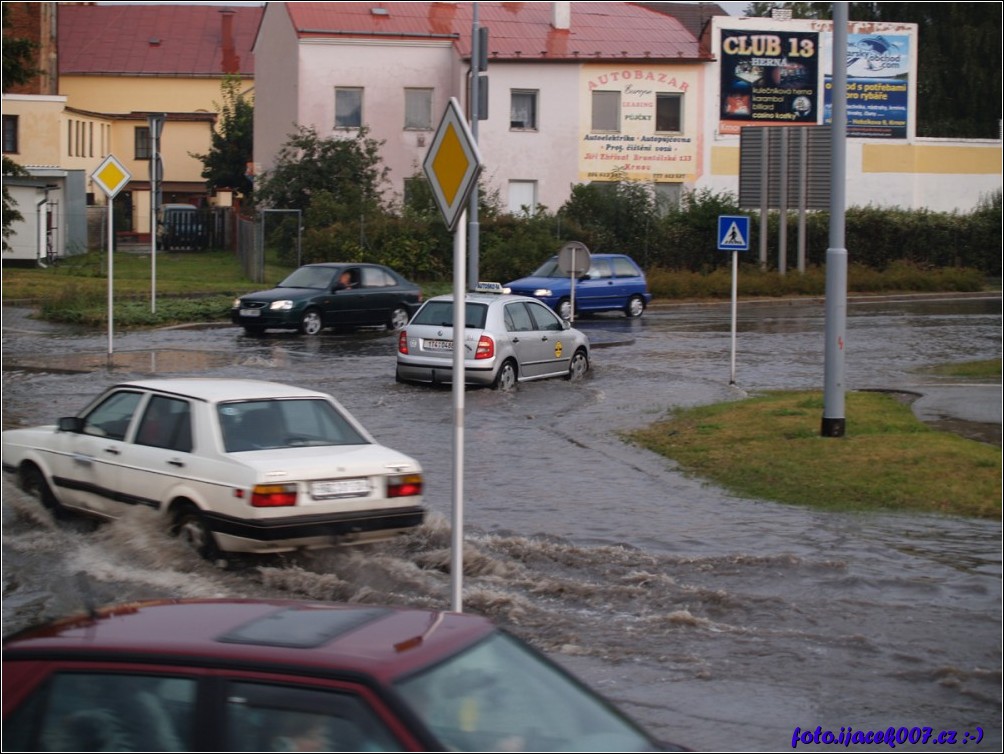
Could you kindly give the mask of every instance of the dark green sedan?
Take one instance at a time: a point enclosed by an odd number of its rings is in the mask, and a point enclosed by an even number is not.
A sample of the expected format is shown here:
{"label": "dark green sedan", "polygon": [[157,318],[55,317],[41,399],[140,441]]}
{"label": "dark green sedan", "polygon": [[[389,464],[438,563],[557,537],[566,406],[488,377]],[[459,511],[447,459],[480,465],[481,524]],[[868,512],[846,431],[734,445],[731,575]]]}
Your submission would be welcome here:
{"label": "dark green sedan", "polygon": [[358,263],[317,263],[298,268],[274,288],[241,296],[234,301],[231,313],[232,322],[243,327],[248,334],[261,334],[267,329],[295,329],[306,335],[315,335],[327,327],[351,328],[382,325],[392,330],[403,328],[422,301],[420,287],[409,281],[395,271],[382,265]]}

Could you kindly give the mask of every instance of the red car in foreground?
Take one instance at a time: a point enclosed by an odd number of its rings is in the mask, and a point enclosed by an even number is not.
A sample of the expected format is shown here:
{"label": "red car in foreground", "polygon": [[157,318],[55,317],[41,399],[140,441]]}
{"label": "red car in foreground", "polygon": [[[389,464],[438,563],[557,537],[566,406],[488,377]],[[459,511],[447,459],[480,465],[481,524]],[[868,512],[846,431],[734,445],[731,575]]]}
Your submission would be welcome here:
{"label": "red car in foreground", "polygon": [[19,633],[5,640],[3,651],[3,751],[228,751],[577,750],[581,751],[654,750],[663,748],[621,713],[540,653],[479,616],[415,609],[293,601],[219,600],[150,601],[99,610]]}

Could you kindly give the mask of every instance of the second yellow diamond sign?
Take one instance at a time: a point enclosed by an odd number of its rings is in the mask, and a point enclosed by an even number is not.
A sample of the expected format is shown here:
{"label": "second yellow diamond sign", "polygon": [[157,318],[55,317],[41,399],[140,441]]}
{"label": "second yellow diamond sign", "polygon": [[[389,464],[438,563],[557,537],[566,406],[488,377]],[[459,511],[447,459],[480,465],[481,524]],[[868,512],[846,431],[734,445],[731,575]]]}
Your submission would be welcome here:
{"label": "second yellow diamond sign", "polygon": [[455,98],[451,98],[438,128],[423,165],[424,172],[431,185],[436,202],[449,229],[454,230],[483,166],[477,146]]}

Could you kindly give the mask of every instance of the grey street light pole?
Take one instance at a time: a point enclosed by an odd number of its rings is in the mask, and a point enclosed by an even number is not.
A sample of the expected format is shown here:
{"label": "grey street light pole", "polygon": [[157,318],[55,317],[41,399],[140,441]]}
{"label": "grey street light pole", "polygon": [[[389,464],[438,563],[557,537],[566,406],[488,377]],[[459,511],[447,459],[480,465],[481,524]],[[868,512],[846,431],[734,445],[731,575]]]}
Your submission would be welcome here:
{"label": "grey street light pole", "polygon": [[846,2],[834,2],[832,46],[832,172],[829,241],[826,258],[826,299],[824,393],[824,408],[820,433],[825,437],[842,437],[845,433],[845,358],[847,306],[847,280],[848,254],[845,245],[847,85],[847,40],[848,6]]}

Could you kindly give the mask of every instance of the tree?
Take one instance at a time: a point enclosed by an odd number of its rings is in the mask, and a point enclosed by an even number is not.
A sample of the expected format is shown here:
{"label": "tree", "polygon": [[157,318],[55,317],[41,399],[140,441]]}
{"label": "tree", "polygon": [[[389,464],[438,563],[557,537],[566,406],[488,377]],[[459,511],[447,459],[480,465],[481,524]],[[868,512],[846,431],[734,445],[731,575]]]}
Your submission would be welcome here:
{"label": "tree", "polygon": [[[918,27],[917,126],[917,136],[949,138],[998,138],[1002,111],[999,93],[1002,88],[1000,23],[1000,4],[982,2],[937,3],[925,2],[850,2],[849,19],[853,21],[916,23]],[[747,5],[746,16],[770,17],[772,8],[791,9],[793,18],[832,19],[832,3],[792,2],[754,2]]]}
{"label": "tree", "polygon": [[253,117],[254,107],[252,99],[240,89],[241,81],[237,76],[227,76],[221,84],[222,103],[214,103],[219,115],[211,139],[211,150],[206,154],[191,154],[203,163],[202,177],[206,180],[207,189],[229,188],[249,199],[253,190],[253,183],[247,174],[247,166],[253,157]]}
{"label": "tree", "polygon": [[647,256],[651,234],[657,222],[658,214],[654,197],[646,185],[625,179],[621,175],[617,180],[606,183],[578,184],[573,186],[571,195],[559,212],[573,240],[582,240],[592,252],[621,252],[627,249],[643,264],[647,263]]}
{"label": "tree", "polygon": [[382,211],[381,189],[389,170],[381,165],[379,150],[382,143],[368,137],[368,130],[362,127],[353,138],[321,138],[313,128],[300,126],[279,150],[274,167],[263,174],[255,193],[256,203],[279,209],[309,210],[315,197],[325,195],[326,213],[330,221],[351,220],[370,213]]}
{"label": "tree", "polygon": [[[8,5],[4,4],[2,9],[3,39],[2,61],[3,91],[7,92],[11,87],[28,83],[37,72],[34,63],[34,56],[37,45],[28,39],[9,37],[7,32],[10,27]],[[17,208],[17,203],[9,193],[8,185],[5,180],[3,187],[2,247],[5,252],[10,248],[8,239],[12,232],[13,223],[23,221],[23,217]],[[29,175],[17,162],[4,155],[2,159],[2,170],[4,178]]]}

